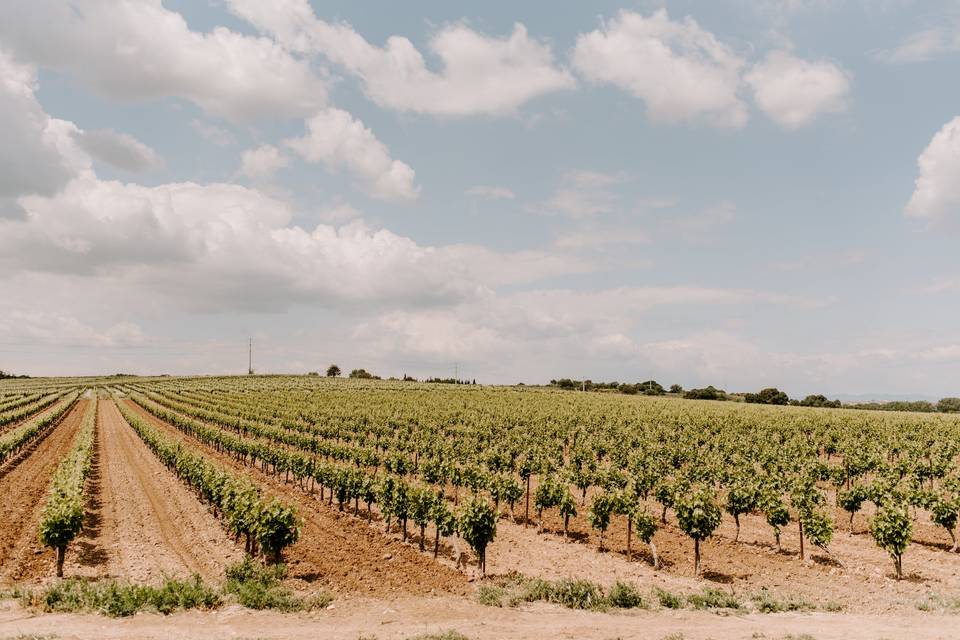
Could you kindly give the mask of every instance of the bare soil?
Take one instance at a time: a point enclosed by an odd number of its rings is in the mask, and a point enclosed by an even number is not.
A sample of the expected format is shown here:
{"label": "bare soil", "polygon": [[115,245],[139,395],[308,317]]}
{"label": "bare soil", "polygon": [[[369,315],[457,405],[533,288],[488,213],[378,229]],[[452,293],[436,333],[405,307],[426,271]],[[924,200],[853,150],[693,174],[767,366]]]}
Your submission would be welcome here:
{"label": "bare soil", "polygon": [[421,554],[412,546],[383,535],[378,529],[307,494],[296,486],[284,482],[283,478],[264,473],[260,469],[237,462],[232,456],[220,453],[187,437],[176,429],[157,419],[129,400],[124,400],[128,407],[161,429],[169,436],[185,443],[226,466],[251,477],[258,482],[268,495],[278,496],[295,505],[302,520],[300,540],[285,552],[289,577],[304,587],[315,584],[326,586],[337,592],[378,596],[392,596],[440,593],[466,594],[471,591],[466,576]]}
{"label": "bare soil", "polygon": [[[938,533],[933,526],[920,522],[915,533],[918,539],[907,550],[904,557],[905,579],[896,581],[890,556],[876,545],[867,532],[866,516],[858,514],[853,537],[846,529],[835,532],[829,554],[807,543],[807,561],[799,557],[799,533],[794,522],[781,534],[782,550],[778,552],[773,532],[762,516],[742,515],[739,541],[734,543],[735,523],[726,515],[715,535],[703,543],[704,576],[698,581],[693,574],[693,541],[677,528],[672,512],[653,538],[664,568],[654,572],[649,549],[633,535],[632,546],[634,562],[627,562],[625,517],[614,517],[604,537],[605,553],[599,553],[599,533],[591,528],[585,516],[589,507],[585,505],[570,523],[570,542],[563,543],[563,519],[554,513],[545,513],[545,534],[537,536],[535,524],[527,528],[501,518],[497,539],[488,552],[489,567],[496,573],[515,571],[550,578],[580,576],[606,585],[618,579],[685,588],[719,587],[748,596],[764,587],[776,593],[796,595],[820,606],[836,602],[855,612],[881,612],[912,609],[930,593],[953,598],[960,597],[960,554],[947,552],[949,545],[934,542]],[[840,510],[833,516],[842,527],[848,520]],[[648,508],[659,516],[660,511],[652,502]]]}
{"label": "bare soil", "polygon": [[101,400],[98,413],[96,453],[86,492],[88,499],[84,532],[72,546],[65,568],[66,575],[119,578],[142,583],[153,583],[164,577],[186,577],[196,573],[214,582],[222,578],[226,566],[243,558],[243,552],[223,530],[217,520],[187,487],[155,457],[123,419],[112,400]]}
{"label": "bare soil", "polygon": [[38,540],[38,526],[51,479],[57,467],[72,447],[89,401],[82,398],[30,451],[13,466],[5,466],[3,474],[0,478],[0,502],[0,584],[19,582],[54,572],[55,551],[44,548]]}
{"label": "bare soil", "polygon": [[513,609],[489,608],[459,597],[425,597],[393,600],[359,599],[317,613],[296,615],[249,611],[234,606],[215,612],[187,612],[166,616],[143,614],[116,621],[93,615],[33,614],[8,601],[0,604],[0,638],[13,638],[26,634],[47,635],[70,640],[170,640],[233,640],[239,638],[274,640],[351,640],[366,639],[395,640],[454,630],[476,640],[550,639],[564,638],[590,640],[630,639],[737,640],[764,638],[771,640],[939,640],[957,637],[960,620],[957,616],[912,612],[900,614],[839,614],[821,613],[759,614],[722,616],[707,612],[685,611],[633,611],[621,613],[600,613],[569,610],[550,605],[536,605]]}

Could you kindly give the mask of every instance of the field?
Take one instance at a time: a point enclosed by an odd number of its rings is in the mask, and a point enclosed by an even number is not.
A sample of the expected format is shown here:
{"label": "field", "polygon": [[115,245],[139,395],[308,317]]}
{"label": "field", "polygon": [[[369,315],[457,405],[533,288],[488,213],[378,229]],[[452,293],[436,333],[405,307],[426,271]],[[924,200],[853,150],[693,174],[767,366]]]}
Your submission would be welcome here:
{"label": "field", "polygon": [[[949,637],[960,619],[960,562],[954,535],[960,503],[960,420],[946,415],[766,406],[541,389],[272,376],[237,378],[128,378],[0,381],[0,594],[0,638],[26,633],[73,637],[169,637],[269,637],[404,638],[454,629],[470,638],[537,637],[752,638]],[[119,585],[159,585],[166,581],[210,590],[208,598],[166,617],[152,612],[110,622],[80,606],[67,607],[64,591]],[[286,567],[267,588],[294,613],[255,611],[224,576],[248,555],[256,567]],[[64,577],[56,578],[58,555]]]}

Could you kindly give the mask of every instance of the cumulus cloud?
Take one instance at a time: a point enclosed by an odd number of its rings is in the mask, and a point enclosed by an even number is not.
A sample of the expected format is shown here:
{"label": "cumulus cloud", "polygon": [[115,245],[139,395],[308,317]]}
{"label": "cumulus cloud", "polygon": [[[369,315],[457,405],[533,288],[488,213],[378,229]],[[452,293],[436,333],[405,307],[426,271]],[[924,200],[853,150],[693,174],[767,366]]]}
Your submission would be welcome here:
{"label": "cumulus cloud", "polygon": [[[802,308],[809,306],[811,301],[758,291],[688,286],[674,287],[627,287],[589,291],[562,289],[538,290],[504,294],[491,294],[447,308],[389,311],[359,325],[354,335],[383,357],[409,361],[430,360],[474,360],[500,379],[546,379],[565,373],[573,363],[594,367],[609,359],[627,363],[646,363],[648,372],[655,361],[658,368],[674,370],[670,355],[683,351],[700,354],[718,345],[704,341],[698,345],[677,343],[672,344],[638,343],[632,336],[650,311],[665,307],[707,307],[717,312],[722,308],[734,309],[745,304],[780,305]],[[724,373],[728,373],[744,362],[731,358]],[[505,368],[497,369],[496,362],[510,362]]]}
{"label": "cumulus cloud", "polygon": [[946,124],[936,133],[927,147],[918,158],[919,175],[915,182],[915,189],[905,209],[907,216],[932,219],[941,219],[948,216],[960,216],[960,115]]}
{"label": "cumulus cloud", "polygon": [[846,108],[850,85],[849,75],[836,65],[826,61],[806,61],[784,51],[773,51],[761,62],[756,65],[745,76],[745,80],[753,90],[755,102],[766,115],[785,128],[795,129],[809,124],[821,114],[841,111]]}
{"label": "cumulus cloud", "polygon": [[4,141],[0,145],[0,201],[7,201],[2,208],[10,218],[21,211],[13,199],[24,194],[37,193],[50,195],[65,185],[78,169],[60,150],[71,142],[65,139],[69,134],[62,122],[49,118],[35,98],[36,74],[32,67],[18,63],[11,55],[0,49],[0,138]]}
{"label": "cumulus cloud", "polygon": [[285,144],[309,162],[321,164],[329,171],[345,170],[355,178],[361,189],[373,197],[385,200],[408,201],[418,199],[419,187],[415,185],[415,171],[403,162],[392,159],[386,146],[360,121],[347,112],[336,108],[328,108],[318,113],[307,121],[307,133],[304,137],[285,140]]}
{"label": "cumulus cloud", "polygon": [[241,165],[238,174],[254,180],[270,179],[275,172],[289,165],[289,160],[279,149],[272,145],[262,145],[262,146],[244,151],[241,157]]}
{"label": "cumulus cloud", "polygon": [[405,37],[391,36],[382,48],[370,43],[347,24],[331,24],[317,18],[307,0],[285,0],[269,4],[254,0],[228,0],[228,4],[235,13],[263,32],[271,34],[291,50],[321,54],[359,77],[369,98],[382,106],[398,110],[437,115],[458,116],[480,113],[507,113],[540,95],[572,87],[575,83],[569,73],[555,65],[550,46],[530,37],[522,24],[516,24],[508,37],[496,37],[479,33],[464,24],[445,25],[430,38],[429,49],[440,61],[440,71],[429,70],[422,53]]}
{"label": "cumulus cloud", "polygon": [[130,135],[121,133],[108,129],[100,129],[91,131],[79,131],[74,135],[80,147],[92,156],[117,168],[130,172],[142,172],[158,167],[162,164],[162,159],[157,152]]}
{"label": "cumulus cloud", "polygon": [[326,86],[305,61],[298,60],[269,38],[245,36],[220,26],[207,33],[192,32],[181,15],[165,8],[159,0],[77,0],[67,3],[56,0],[10,0],[0,3],[0,39],[22,59],[46,67],[69,71],[93,88],[113,98],[135,101],[172,96],[189,100],[210,113],[235,120],[246,120],[265,115],[305,116],[325,104]]}
{"label": "cumulus cloud", "polygon": [[742,127],[748,119],[747,108],[738,96],[744,59],[689,17],[679,21],[671,20],[666,10],[661,9],[648,16],[625,10],[596,30],[579,36],[573,54],[573,63],[576,70],[587,79],[596,83],[612,84],[644,101],[649,118],[655,122],[704,121],[719,127]]}
{"label": "cumulus cloud", "polygon": [[186,307],[213,310],[266,309],[325,302],[416,305],[446,303],[480,295],[494,287],[583,270],[589,266],[536,251],[502,253],[471,245],[422,247],[410,239],[357,221],[338,228],[322,224],[309,231],[291,224],[292,212],[285,203],[240,185],[183,183],[148,187],[101,180],[89,175],[76,179],[54,197],[32,196],[21,200],[31,216],[26,220],[0,221],[0,264],[6,274],[34,271],[116,278],[176,300]]}

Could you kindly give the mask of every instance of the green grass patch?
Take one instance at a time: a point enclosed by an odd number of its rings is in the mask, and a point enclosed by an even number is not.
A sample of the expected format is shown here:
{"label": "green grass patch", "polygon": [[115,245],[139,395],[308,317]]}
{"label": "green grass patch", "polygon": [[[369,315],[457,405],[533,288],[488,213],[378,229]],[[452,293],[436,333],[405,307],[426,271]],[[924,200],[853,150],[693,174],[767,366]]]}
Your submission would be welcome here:
{"label": "green grass patch", "polygon": [[281,583],[286,573],[284,565],[266,566],[249,558],[226,569],[226,581],[221,588],[209,586],[197,575],[185,580],[167,579],[159,586],[129,584],[115,581],[92,581],[70,578],[38,590],[15,589],[10,596],[19,600],[23,606],[47,612],[94,612],[113,617],[127,617],[143,610],[166,614],[189,609],[210,610],[218,608],[227,600],[235,601],[245,607],[257,610],[271,609],[286,612],[306,611],[326,608],[334,599],[328,592],[321,592],[305,597],[299,596]]}
{"label": "green grass patch", "polygon": [[528,578],[518,574],[513,574],[490,584],[483,584],[478,590],[477,596],[480,603],[488,606],[513,607],[523,603],[536,602],[547,602],[573,609],[588,610],[605,610],[611,608],[627,609],[646,606],[644,600],[635,586],[621,582],[615,583],[608,591],[595,583],[585,580],[566,579],[555,581]]}
{"label": "green grass patch", "polygon": [[323,592],[307,598],[300,598],[291,590],[282,584],[287,569],[282,564],[266,566],[248,557],[244,561],[228,567],[226,571],[226,582],[224,586],[224,593],[233,596],[242,606],[256,610],[270,609],[285,612],[292,612],[324,608],[329,605],[333,598],[330,594]]}
{"label": "green grass patch", "polygon": [[685,604],[685,599],[681,596],[666,590],[658,587],[654,589],[655,596],[660,606],[669,609],[682,609]]}
{"label": "green grass patch", "polygon": [[688,604],[693,608],[697,610],[714,609],[739,609],[743,607],[739,600],[732,594],[722,590],[708,587],[698,594],[689,594],[686,598]]}
{"label": "green grass patch", "polygon": [[101,582],[91,582],[78,579],[68,579],[38,591],[20,591],[20,600],[24,605],[47,612],[96,612],[112,617],[126,617],[141,611],[153,611],[164,614],[186,609],[214,609],[222,605],[222,597],[218,591],[204,584],[199,575],[186,580],[167,579],[159,586],[132,585],[113,581]]}
{"label": "green grass patch", "polygon": [[802,598],[793,596],[783,597],[779,597],[772,593],[765,587],[751,597],[751,599],[756,610],[762,613],[774,613],[804,611],[812,611],[816,609],[816,605]]}

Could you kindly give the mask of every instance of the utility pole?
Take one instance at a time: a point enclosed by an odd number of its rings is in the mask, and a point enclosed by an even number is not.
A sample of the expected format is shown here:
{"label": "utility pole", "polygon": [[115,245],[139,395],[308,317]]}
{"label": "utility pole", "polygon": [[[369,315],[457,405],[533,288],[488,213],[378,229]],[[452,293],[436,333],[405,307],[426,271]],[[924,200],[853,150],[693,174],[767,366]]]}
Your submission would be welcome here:
{"label": "utility pole", "polygon": [[459,376],[458,372],[459,368],[459,363],[455,361],[454,366],[454,379],[455,381],[459,381]]}
{"label": "utility pole", "polygon": [[248,345],[248,375],[253,375],[254,371],[252,365],[252,338],[250,338]]}

